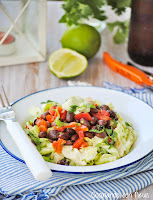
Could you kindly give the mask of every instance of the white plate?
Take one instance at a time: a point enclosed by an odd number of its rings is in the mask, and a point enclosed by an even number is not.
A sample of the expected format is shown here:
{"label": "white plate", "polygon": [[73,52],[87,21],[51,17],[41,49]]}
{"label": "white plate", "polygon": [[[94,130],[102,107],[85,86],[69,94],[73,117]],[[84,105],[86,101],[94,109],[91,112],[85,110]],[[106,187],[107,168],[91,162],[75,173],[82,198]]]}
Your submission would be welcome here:
{"label": "white plate", "polygon": [[[12,107],[16,114],[16,119],[19,123],[23,124],[23,123],[29,116],[28,109],[31,105],[40,106],[40,103],[49,99],[56,101],[62,104],[65,100],[72,96],[86,97],[90,96],[94,99],[99,99],[103,104],[106,103],[112,102],[115,108],[114,110],[120,113],[127,122],[132,122],[134,128],[138,136],[134,146],[131,152],[127,155],[115,161],[108,163],[100,165],[86,166],[65,166],[46,162],[52,170],[62,171],[69,172],[92,172],[108,170],[124,166],[134,162],[140,159],[150,152],[153,148],[153,145],[144,145],[153,139],[153,127],[152,129],[153,121],[153,109],[148,105],[142,101],[136,98],[124,93],[108,89],[96,87],[81,87],[75,86],[77,87],[64,87],[46,90],[35,93],[27,96],[15,102]],[[3,144],[3,147],[7,152],[20,161],[23,162],[22,157],[19,152],[17,148],[9,134],[5,128],[4,123],[2,123],[0,134],[1,139]]]}

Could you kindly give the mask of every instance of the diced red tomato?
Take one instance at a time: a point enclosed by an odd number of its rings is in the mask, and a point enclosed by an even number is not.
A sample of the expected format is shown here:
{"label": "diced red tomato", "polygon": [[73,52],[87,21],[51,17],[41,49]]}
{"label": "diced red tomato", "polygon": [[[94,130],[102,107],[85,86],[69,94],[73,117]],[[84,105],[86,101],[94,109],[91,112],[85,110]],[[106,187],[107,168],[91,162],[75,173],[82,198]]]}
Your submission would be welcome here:
{"label": "diced red tomato", "polygon": [[79,138],[74,142],[73,147],[74,148],[75,148],[79,149],[83,143],[84,141],[85,140],[81,137]]}
{"label": "diced red tomato", "polygon": [[63,132],[65,129],[65,127],[61,126],[63,127],[53,126],[54,130],[56,130],[60,132]]}
{"label": "diced red tomato", "polygon": [[78,131],[77,133],[79,136],[80,137],[84,138],[84,132],[82,131]]}
{"label": "diced red tomato", "polygon": [[63,109],[61,108],[63,107],[58,106],[57,109],[59,113],[60,115]]}
{"label": "diced red tomato", "polygon": [[68,124],[64,127],[66,128],[69,128],[76,127],[76,122],[72,122]]}
{"label": "diced red tomato", "polygon": [[43,125],[40,125],[39,128],[40,132],[45,131],[47,131],[47,127]]}
{"label": "diced red tomato", "polygon": [[60,118],[63,120],[65,120],[67,112],[66,109],[65,111],[60,113]]}
{"label": "diced red tomato", "polygon": [[103,120],[107,121],[113,119],[108,116],[101,116],[101,120]]}
{"label": "diced red tomato", "polygon": [[54,141],[53,143],[53,147],[54,147],[56,152],[60,154],[62,153],[62,148],[64,143],[65,145],[66,141],[60,138],[58,138],[58,141]]}
{"label": "diced red tomato", "polygon": [[88,143],[87,142],[83,142],[80,148],[83,148],[88,147]]}
{"label": "diced red tomato", "polygon": [[54,122],[54,121],[56,117],[55,116],[47,115],[46,117],[47,121],[51,123]]}
{"label": "diced red tomato", "polygon": [[49,112],[53,117],[55,113],[55,108],[51,107],[49,110]]}
{"label": "diced red tomato", "polygon": [[41,121],[41,119],[37,118],[36,122],[35,123],[38,127]]}
{"label": "diced red tomato", "polygon": [[102,115],[106,116],[110,116],[110,113],[105,110],[100,110],[102,111],[98,110],[100,111]]}
{"label": "diced red tomato", "polygon": [[104,110],[100,111],[102,110],[99,110],[98,113],[93,113],[93,117],[94,116],[98,119],[100,120],[104,120],[107,121],[112,119],[108,116],[110,116],[109,112],[108,112]]}
{"label": "diced red tomato", "polygon": [[86,119],[88,121],[92,120],[92,118],[89,113],[79,113],[80,114],[76,114],[74,117],[75,119],[80,120],[82,118]]}
{"label": "diced red tomato", "polygon": [[45,125],[43,126],[47,127],[47,122],[43,119],[37,119],[35,123],[38,127],[42,125]]}
{"label": "diced red tomato", "polygon": [[89,131],[88,127],[83,125],[79,125],[81,126],[78,126],[74,129],[78,132],[79,131],[83,131],[84,132]]}

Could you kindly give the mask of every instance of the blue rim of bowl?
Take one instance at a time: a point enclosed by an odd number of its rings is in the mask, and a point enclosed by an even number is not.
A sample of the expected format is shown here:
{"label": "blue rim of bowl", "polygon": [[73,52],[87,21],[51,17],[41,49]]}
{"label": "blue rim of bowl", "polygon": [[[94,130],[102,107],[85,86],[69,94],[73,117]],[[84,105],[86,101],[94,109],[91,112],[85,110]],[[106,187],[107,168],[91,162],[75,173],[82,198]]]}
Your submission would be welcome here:
{"label": "blue rim of bowl", "polygon": [[[120,91],[108,88],[93,86],[63,86],[59,87],[52,88],[41,90],[38,91],[25,96],[17,100],[13,103],[10,105],[12,106],[19,102],[20,101],[28,97],[36,94],[39,93],[46,91],[57,89],[65,88],[70,87],[68,88],[77,87],[82,87],[101,88],[103,89],[115,91],[119,93],[123,93],[128,96],[133,97],[133,98],[138,100],[149,106],[149,107],[153,109],[150,105],[145,102],[137,97],[135,97],[122,91]],[[140,161],[149,155],[151,151],[146,154],[146,155],[135,161],[125,165],[123,165],[119,167],[114,168],[106,170],[91,172],[71,172],[61,171],[51,170],[53,171],[63,173],[79,174],[96,173],[104,171],[107,172],[111,170],[121,169],[121,168],[129,166]],[[2,146],[2,147],[10,156],[23,163],[26,164],[25,161],[19,158],[9,151],[4,145],[0,139],[0,146]],[[122,159],[121,157],[120,159]]]}

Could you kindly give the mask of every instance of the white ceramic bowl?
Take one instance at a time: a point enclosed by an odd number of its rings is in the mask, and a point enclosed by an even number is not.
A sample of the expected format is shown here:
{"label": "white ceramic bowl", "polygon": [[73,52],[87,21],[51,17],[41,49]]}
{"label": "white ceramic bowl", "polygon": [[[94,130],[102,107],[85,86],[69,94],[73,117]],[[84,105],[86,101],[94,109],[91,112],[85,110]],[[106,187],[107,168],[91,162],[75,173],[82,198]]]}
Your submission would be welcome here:
{"label": "white ceramic bowl", "polygon": [[[92,172],[108,170],[128,165],[140,159],[150,152],[153,148],[153,142],[149,142],[153,140],[153,109],[148,105],[142,101],[136,98],[124,93],[108,89],[96,87],[81,87],[75,86],[73,87],[65,87],[50,89],[38,92],[27,96],[15,102],[12,106],[16,114],[16,120],[22,124],[29,116],[28,109],[31,105],[40,106],[40,103],[49,99],[56,101],[62,104],[65,100],[72,96],[88,97],[90,96],[94,99],[100,100],[103,104],[111,102],[115,106],[114,110],[120,113],[126,121],[131,122],[138,136],[134,146],[131,152],[127,155],[115,161],[108,163],[99,165],[87,166],[65,166],[47,162],[50,169],[59,171],[72,172]],[[23,162],[22,158],[17,148],[9,134],[5,128],[4,123],[2,123],[0,134],[1,139],[3,144],[3,148],[16,159]]]}

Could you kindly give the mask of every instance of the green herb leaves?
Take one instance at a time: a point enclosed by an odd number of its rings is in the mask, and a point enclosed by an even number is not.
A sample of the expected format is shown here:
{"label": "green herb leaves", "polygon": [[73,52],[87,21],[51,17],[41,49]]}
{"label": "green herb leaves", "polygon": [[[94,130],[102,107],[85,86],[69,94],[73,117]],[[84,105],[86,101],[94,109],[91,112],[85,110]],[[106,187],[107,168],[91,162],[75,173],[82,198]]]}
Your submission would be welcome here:
{"label": "green herb leaves", "polygon": [[113,23],[107,23],[107,26],[112,33],[115,28],[115,33],[113,38],[115,42],[115,43],[120,44],[125,42],[128,36],[129,30],[129,21],[123,21],[125,22],[117,21]]}
{"label": "green herb leaves", "polygon": [[69,111],[69,113],[74,113],[76,110],[78,106],[76,105],[71,105]]}
{"label": "green herb leaves", "polygon": [[41,102],[41,104],[45,104],[49,103],[58,104],[57,102],[49,100],[45,101],[47,102]]}
{"label": "green herb leaves", "polygon": [[59,22],[62,23],[66,23],[71,26],[71,25],[75,24],[75,25],[79,24],[80,20],[84,19],[88,19],[91,15],[94,18],[101,20],[105,20],[106,18],[104,11],[102,10],[102,6],[105,5],[105,0],[76,0],[65,0],[65,4],[62,5],[62,6],[65,11],[65,13],[62,17]]}
{"label": "green herb leaves", "polygon": [[107,0],[107,4],[112,7],[112,8],[118,16],[119,15],[121,15],[124,11],[125,13],[126,7],[130,7],[131,5],[131,0]]}

